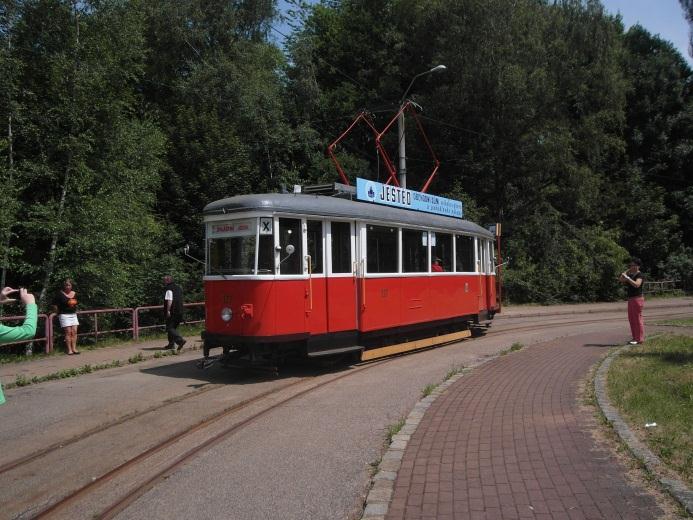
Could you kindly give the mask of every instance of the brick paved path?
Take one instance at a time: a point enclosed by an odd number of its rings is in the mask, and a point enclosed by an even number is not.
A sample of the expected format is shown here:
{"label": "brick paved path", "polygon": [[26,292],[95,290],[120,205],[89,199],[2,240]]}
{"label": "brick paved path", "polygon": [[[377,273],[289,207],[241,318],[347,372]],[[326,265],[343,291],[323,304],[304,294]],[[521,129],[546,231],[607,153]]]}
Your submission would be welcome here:
{"label": "brick paved path", "polygon": [[607,347],[588,344],[606,341],[603,334],[562,339],[502,356],[463,377],[433,403],[407,446],[396,481],[387,519],[516,519],[520,518],[563,519],[650,519],[663,516],[653,498],[627,483],[623,475],[625,470],[608,452],[597,446],[588,430],[595,421],[590,411],[582,409],[577,395],[579,382],[606,351]]}

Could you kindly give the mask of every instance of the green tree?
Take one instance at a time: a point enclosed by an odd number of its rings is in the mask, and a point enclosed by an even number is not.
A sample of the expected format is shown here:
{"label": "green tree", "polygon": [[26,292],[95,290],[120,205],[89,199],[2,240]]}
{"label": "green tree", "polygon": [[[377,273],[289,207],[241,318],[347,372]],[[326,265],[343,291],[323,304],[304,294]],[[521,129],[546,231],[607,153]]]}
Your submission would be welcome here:
{"label": "green tree", "polygon": [[142,276],[157,276],[156,267],[169,256],[167,236],[175,234],[158,222],[153,212],[154,195],[159,185],[164,139],[154,123],[136,111],[140,103],[136,88],[142,75],[146,50],[144,43],[144,13],[141,3],[110,0],[87,2],[69,2],[57,0],[38,0],[26,4],[22,12],[22,23],[16,38],[19,56],[24,66],[21,77],[23,118],[16,140],[16,163],[27,175],[28,182],[19,195],[23,205],[18,215],[16,245],[23,250],[22,262],[17,265],[20,281],[35,289],[39,285],[42,304],[49,302],[49,292],[66,276],[74,277],[85,305],[124,305],[142,302],[144,288]]}
{"label": "green tree", "polygon": [[294,175],[289,159],[293,139],[291,129],[284,118],[284,92],[280,77],[285,60],[278,48],[267,41],[268,25],[274,15],[273,1],[235,2],[194,0],[171,7],[169,2],[159,1],[147,3],[147,45],[150,50],[144,87],[145,100],[152,109],[168,139],[167,168],[158,201],[159,209],[200,256],[202,240],[201,211],[207,203],[220,198],[253,191],[275,190]]}
{"label": "green tree", "polygon": [[12,245],[12,234],[20,204],[18,195],[22,181],[21,174],[15,165],[14,136],[19,110],[17,99],[19,85],[18,81],[22,64],[17,58],[14,43],[14,34],[20,19],[19,13],[21,6],[19,1],[8,0],[0,4],[0,92],[3,100],[0,104],[0,120],[6,123],[6,132],[0,138],[0,156],[4,159],[0,163],[0,225],[0,287],[6,287],[7,274],[11,261],[20,251]]}
{"label": "green tree", "polygon": [[691,96],[692,71],[671,43],[667,42],[636,25],[625,34],[624,41],[628,52],[625,57],[625,70],[630,82],[628,97],[626,142],[629,165],[621,187],[622,203],[617,210],[622,222],[624,246],[644,260],[649,272],[659,276],[661,268],[672,254],[681,255],[686,245],[693,243],[693,223],[690,218],[693,201],[693,181],[689,174],[693,151],[693,104]]}

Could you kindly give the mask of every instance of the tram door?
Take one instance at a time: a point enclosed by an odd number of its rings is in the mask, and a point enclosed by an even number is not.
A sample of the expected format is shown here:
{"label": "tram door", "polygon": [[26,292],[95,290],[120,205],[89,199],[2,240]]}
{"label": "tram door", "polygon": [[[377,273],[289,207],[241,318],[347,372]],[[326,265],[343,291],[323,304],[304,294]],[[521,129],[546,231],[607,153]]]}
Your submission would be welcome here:
{"label": "tram door", "polygon": [[330,268],[327,279],[327,318],[328,332],[353,331],[357,329],[357,280],[354,268],[355,252],[354,222],[333,221],[328,224],[329,228],[327,246],[329,248]]}

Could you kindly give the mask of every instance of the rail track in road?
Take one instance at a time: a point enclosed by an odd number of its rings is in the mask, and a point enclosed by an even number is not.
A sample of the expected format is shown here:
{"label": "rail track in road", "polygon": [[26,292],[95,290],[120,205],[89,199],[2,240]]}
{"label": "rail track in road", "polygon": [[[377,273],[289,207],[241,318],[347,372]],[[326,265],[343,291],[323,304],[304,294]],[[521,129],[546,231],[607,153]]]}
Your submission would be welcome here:
{"label": "rail track in road", "polygon": [[176,397],[167,400],[142,410],[127,414],[112,421],[107,422],[85,431],[68,439],[65,439],[45,447],[31,454],[16,459],[0,465],[0,475],[18,467],[33,461],[41,457],[54,452],[75,443],[119,425],[159,410],[171,405],[200,395],[215,389],[227,386],[224,384],[211,384]]}
{"label": "rail track in road", "polygon": [[[615,322],[623,322],[627,321],[625,317],[620,314],[618,316],[597,318],[593,318],[586,320],[571,320],[565,315],[547,315],[541,317],[556,317],[564,321],[552,321],[551,323],[533,324],[519,327],[510,325],[507,328],[495,327],[487,332],[487,335],[492,335],[514,331],[529,331],[537,329],[547,329],[560,327],[568,325],[581,325],[594,324],[614,321]],[[690,312],[675,312],[677,313],[665,312],[666,318],[674,318],[693,315],[693,307]],[[658,318],[660,316],[651,313],[645,316],[646,319]]]}
{"label": "rail track in road", "polygon": [[[316,376],[304,377],[236,403],[217,412],[189,427],[184,428],[140,453],[76,488],[68,491],[54,502],[35,514],[33,518],[76,517],[74,510],[79,510],[80,504],[98,495],[98,499],[89,503],[100,503],[100,507],[85,514],[80,510],[80,517],[112,518],[181,466],[206,450],[276,409],[330,384],[377,366],[394,361],[397,357],[383,359],[353,366],[346,372],[335,375],[329,374],[328,379],[315,383]],[[550,318],[561,320],[518,327],[510,325],[506,328],[495,328],[487,333],[495,337],[523,331],[547,329],[572,325],[584,325],[625,320],[620,314],[609,317],[602,317],[585,320],[570,320],[571,316],[555,315]],[[156,410],[161,410],[171,405],[219,388],[229,387],[227,384],[214,384],[200,389],[85,432],[70,442],[74,443]],[[8,473],[64,447],[64,443],[1,466],[0,472]],[[690,316],[690,313],[666,313],[666,317]],[[653,313],[647,318],[658,318]],[[243,411],[248,412],[246,416],[241,416]]]}
{"label": "rail track in road", "polygon": [[[220,431],[209,433],[202,442],[194,442],[191,447],[174,452],[165,463],[159,463],[156,471],[149,475],[133,479],[138,483],[98,512],[88,514],[94,518],[112,518],[134,501],[183,464],[204,450],[225,439],[230,435],[276,409],[309,393],[392,360],[385,359],[353,367],[348,372],[339,374],[324,381],[310,384],[316,376],[303,378],[238,403],[207,418],[191,427],[180,431],[136,456],[129,459],[106,473],[79,487],[35,515],[31,518],[50,518],[58,516],[67,510],[79,500],[129,471],[140,468],[152,457],[194,433],[201,433],[215,423],[231,418],[252,405],[267,401],[266,406],[244,418],[222,427]],[[273,397],[307,382],[309,386],[273,403]]]}

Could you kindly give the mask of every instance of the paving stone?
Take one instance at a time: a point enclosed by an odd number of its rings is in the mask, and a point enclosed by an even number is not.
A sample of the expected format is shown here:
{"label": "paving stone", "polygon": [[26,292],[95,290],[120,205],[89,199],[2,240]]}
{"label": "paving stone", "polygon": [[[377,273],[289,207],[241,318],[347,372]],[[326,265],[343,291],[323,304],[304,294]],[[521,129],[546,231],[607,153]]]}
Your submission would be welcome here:
{"label": "paving stone", "polygon": [[624,478],[626,470],[603,448],[595,443],[590,430],[594,422],[590,412],[583,409],[577,392],[580,381],[606,352],[600,345],[614,341],[601,335],[592,338],[585,336],[563,338],[499,357],[474,369],[446,385],[432,402],[426,399],[427,411],[417,404],[405,423],[408,439],[394,485],[391,503],[399,506],[384,514],[386,519],[461,518],[566,518],[607,518],[611,519],[656,518],[663,514],[652,497],[644,490],[635,487]]}

